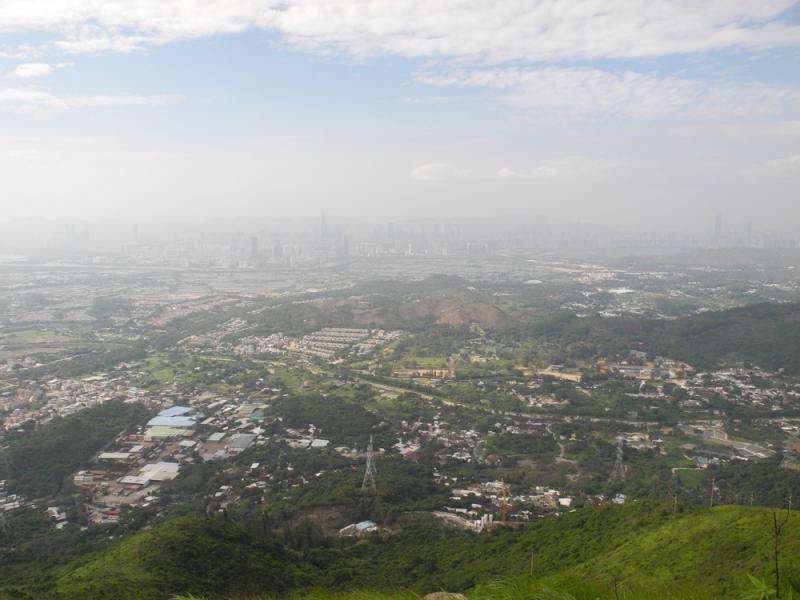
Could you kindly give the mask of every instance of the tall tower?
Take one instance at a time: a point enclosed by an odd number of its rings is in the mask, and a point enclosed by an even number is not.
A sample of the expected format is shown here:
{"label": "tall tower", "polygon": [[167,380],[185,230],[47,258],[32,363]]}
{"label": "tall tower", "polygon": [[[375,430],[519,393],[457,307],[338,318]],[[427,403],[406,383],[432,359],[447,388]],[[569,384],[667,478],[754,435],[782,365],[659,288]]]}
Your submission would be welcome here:
{"label": "tall tower", "polygon": [[374,460],[373,445],[373,439],[371,434],[367,449],[367,457],[366,468],[361,490],[370,490],[375,494],[376,486],[374,476],[377,473]]}
{"label": "tall tower", "polygon": [[624,437],[620,436],[617,439],[616,459],[610,476],[608,481],[608,485],[624,481],[626,473],[626,468],[624,464]]}

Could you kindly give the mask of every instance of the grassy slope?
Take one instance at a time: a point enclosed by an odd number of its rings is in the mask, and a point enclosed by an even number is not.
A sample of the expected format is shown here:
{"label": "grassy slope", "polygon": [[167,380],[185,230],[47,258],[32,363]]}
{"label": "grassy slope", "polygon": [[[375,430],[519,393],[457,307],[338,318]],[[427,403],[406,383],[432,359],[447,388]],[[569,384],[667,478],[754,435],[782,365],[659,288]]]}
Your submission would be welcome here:
{"label": "grassy slope", "polygon": [[[598,555],[580,566],[567,570],[565,574],[582,577],[595,578],[618,576],[623,582],[628,581],[633,589],[654,591],[662,595],[671,594],[680,597],[738,597],[749,588],[747,573],[773,581],[773,573],[770,560],[771,536],[771,515],[769,510],[725,506],[709,511],[701,511],[635,534],[634,539],[610,551]],[[794,577],[800,576],[800,515],[794,512],[782,546],[784,573]]]}
{"label": "grassy slope", "polygon": [[58,581],[57,589],[60,594],[76,598],[83,594],[88,598],[98,597],[101,592],[106,594],[107,598],[125,598],[127,593],[130,598],[145,597],[159,588],[157,578],[144,570],[141,558],[145,555],[150,538],[148,534],[130,537],[110,549],[90,559],[88,563],[71,570]]}
{"label": "grassy slope", "polygon": [[303,573],[295,566],[299,559],[275,542],[261,539],[241,528],[217,519],[211,520],[192,517],[180,517],[152,530],[126,538],[108,550],[80,561],[64,569],[56,580],[54,597],[76,599],[131,600],[165,598],[177,593],[202,593],[215,598],[233,594],[272,593],[276,595],[304,585]]}
{"label": "grassy slope", "polygon": [[[558,518],[543,519],[521,532],[511,530],[480,536],[435,533],[424,535],[399,534],[383,541],[365,542],[322,558],[316,556],[313,567],[272,543],[261,541],[229,523],[185,518],[124,540],[109,550],[62,571],[57,580],[58,598],[166,598],[169,593],[190,592],[216,598],[249,593],[274,594],[317,587],[372,589],[382,591],[409,589],[422,593],[441,589],[466,590],[491,580],[527,576],[533,556],[535,578],[557,587],[575,579],[590,583],[604,598],[615,575],[635,598],[739,598],[749,587],[747,573],[771,580],[769,512],[762,509],[723,506],[710,510],[695,510],[672,520],[668,510],[656,504],[586,509]],[[800,575],[800,514],[794,513],[785,533],[783,570],[789,577]],[[477,598],[491,597],[479,589],[473,594]]]}

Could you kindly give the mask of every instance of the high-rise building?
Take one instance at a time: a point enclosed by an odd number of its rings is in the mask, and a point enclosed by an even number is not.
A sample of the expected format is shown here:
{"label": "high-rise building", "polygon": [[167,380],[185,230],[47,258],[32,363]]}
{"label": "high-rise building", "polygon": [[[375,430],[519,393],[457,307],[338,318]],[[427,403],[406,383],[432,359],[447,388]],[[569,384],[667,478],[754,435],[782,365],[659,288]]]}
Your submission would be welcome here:
{"label": "high-rise building", "polygon": [[273,235],[272,254],[273,259],[279,259],[283,258],[284,253],[283,248],[279,235],[277,233]]}

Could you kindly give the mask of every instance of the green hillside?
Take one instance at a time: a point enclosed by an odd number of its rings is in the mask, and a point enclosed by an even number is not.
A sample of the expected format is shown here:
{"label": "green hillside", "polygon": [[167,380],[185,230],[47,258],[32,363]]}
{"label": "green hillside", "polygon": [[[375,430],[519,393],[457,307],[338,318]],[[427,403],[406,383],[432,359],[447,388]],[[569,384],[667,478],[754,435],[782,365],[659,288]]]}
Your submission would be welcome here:
{"label": "green hillside", "polygon": [[275,542],[255,536],[241,528],[218,519],[205,519],[193,517],[180,517],[152,530],[126,538],[106,551],[70,566],[57,576],[50,594],[57,598],[94,598],[127,600],[164,598],[176,593],[201,593],[215,598],[224,595],[262,593],[281,594],[303,586],[307,583],[304,573],[296,565],[299,558]]}
{"label": "green hillside", "polygon": [[590,354],[609,355],[634,349],[683,361],[701,368],[732,366],[748,363],[770,370],[784,369],[787,374],[800,374],[800,355],[796,351],[800,346],[800,303],[773,304],[763,303],[726,310],[703,313],[670,321],[627,317],[606,318],[597,316],[582,318],[566,312],[559,312],[534,321],[518,329],[517,335],[556,343],[564,348],[567,356],[583,356],[588,350]]}
{"label": "green hillside", "polygon": [[701,367],[711,367],[723,364],[734,364],[746,362],[771,370],[785,369],[787,373],[800,374],[800,355],[796,352],[800,345],[800,303],[784,304],[759,304],[718,312],[711,312],[669,322],[658,322],[644,337],[651,352],[679,359]]}
{"label": "green hillside", "polygon": [[[396,532],[355,542],[331,540],[301,554],[287,549],[271,536],[219,519],[183,517],[118,542],[107,550],[42,573],[40,586],[31,597],[67,599],[163,599],[180,592],[211,598],[302,595],[322,588],[321,598],[349,590],[366,589],[395,595],[406,590],[421,594],[437,590],[464,591],[470,598],[533,597],[531,586],[545,585],[557,589],[582,588],[593,597],[614,597],[614,584],[630,598],[739,598],[752,589],[748,574],[774,584],[769,510],[728,506],[680,511],[674,520],[669,506],[646,503],[583,509],[563,516],[543,519],[521,529],[499,529],[489,534],[477,535],[442,527],[425,516],[409,520]],[[792,578],[800,578],[800,513],[792,513],[782,542],[784,590]],[[490,583],[499,580],[511,581],[500,586]],[[13,588],[6,575],[5,591]]]}

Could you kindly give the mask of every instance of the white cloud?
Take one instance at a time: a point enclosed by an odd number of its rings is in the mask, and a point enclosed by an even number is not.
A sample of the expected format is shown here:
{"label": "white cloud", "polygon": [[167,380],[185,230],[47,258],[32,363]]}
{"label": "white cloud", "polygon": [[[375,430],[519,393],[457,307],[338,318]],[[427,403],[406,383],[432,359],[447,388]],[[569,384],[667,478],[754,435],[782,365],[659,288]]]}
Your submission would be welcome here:
{"label": "white cloud", "polygon": [[32,78],[51,74],[54,70],[53,66],[47,63],[25,63],[19,65],[10,72],[10,76],[20,78]]}
{"label": "white cloud", "polygon": [[176,96],[111,95],[79,95],[73,96],[59,95],[37,88],[0,88],[0,110],[38,117],[45,116],[65,110],[106,106],[136,106],[159,105],[175,101],[180,98]]}
{"label": "white cloud", "polygon": [[559,170],[555,166],[542,165],[529,170],[516,170],[506,167],[497,170],[491,178],[503,181],[520,180],[527,180],[544,179],[552,177],[558,174]]}
{"label": "white cloud", "polygon": [[21,44],[16,46],[0,45],[0,59],[21,60],[29,60],[40,55],[42,51],[41,47],[28,44]]}
{"label": "white cloud", "polygon": [[345,53],[356,56],[398,55],[410,57],[464,58],[484,62],[561,60],[566,58],[645,57],[739,47],[759,49],[800,45],[800,27],[779,19],[782,13],[796,4],[796,0],[757,2],[750,0],[589,0],[504,0],[498,3],[481,0],[297,0],[45,0],[4,0],[0,12],[0,33],[48,32],[59,47],[71,52],[127,51],[184,39],[241,32],[251,28],[277,29],[295,45],[316,51]]}
{"label": "white cloud", "polygon": [[484,0],[396,0],[390,3],[383,0],[296,0],[287,2],[271,21],[297,45],[311,49],[342,51],[358,56],[392,54],[414,57],[457,57],[489,62],[558,60],[567,58],[638,57],[686,53],[739,46],[759,48],[800,44],[800,28],[775,21],[776,17],[797,2],[790,0],[757,3],[744,0],[660,0],[573,0],[569,3],[558,0],[488,2]]}
{"label": "white cloud", "polygon": [[409,177],[414,180],[421,181],[435,181],[455,179],[463,177],[469,174],[469,170],[458,166],[446,163],[430,163],[417,166],[411,170]]}
{"label": "white cloud", "polygon": [[420,74],[417,79],[422,83],[440,86],[456,85],[500,89],[509,104],[549,118],[554,114],[565,117],[604,118],[659,118],[677,116],[705,118],[770,116],[797,113],[800,109],[800,88],[755,84],[713,84],[695,80],[675,78],[658,78],[629,71],[618,73],[589,68],[571,68],[546,67],[523,69],[494,69],[451,73],[445,72],[429,72]]}
{"label": "white cloud", "polygon": [[795,169],[800,171],[800,155],[793,155],[770,161],[767,166],[770,167],[780,169]]}
{"label": "white cloud", "polygon": [[476,182],[481,180],[516,181],[545,181],[557,178],[564,179],[577,178],[589,180],[599,176],[605,176],[616,169],[629,165],[628,161],[614,159],[575,155],[569,155],[548,160],[539,164],[514,168],[505,166],[487,174],[485,169],[465,167],[449,163],[430,163],[417,166],[410,173],[409,178],[420,181],[437,181],[461,179],[467,177]]}
{"label": "white cloud", "polygon": [[[507,102],[533,112],[591,119],[613,117],[658,118],[676,115],[702,117],[777,115],[794,112],[800,103],[798,89],[756,85],[711,85],[681,78],[660,78],[632,72],[613,73],[589,68],[546,68],[543,64],[573,59],[638,58],[737,49],[754,51],[800,46],[800,26],[782,17],[786,11],[798,5],[798,0],[569,0],[425,0],[98,0],[3,0],[0,10],[0,33],[36,33],[45,37],[47,47],[69,53],[131,52],[175,41],[261,29],[279,32],[292,47],[320,53],[337,53],[360,58],[392,55],[430,60],[439,66],[459,64],[464,73],[424,73],[418,80],[430,84],[482,86],[503,89]],[[518,68],[493,68],[489,65],[512,63],[526,65]],[[33,76],[34,69],[20,70]]]}
{"label": "white cloud", "polygon": [[520,179],[521,177],[518,172],[506,167],[504,167],[495,172],[493,178],[501,180],[511,180]]}
{"label": "white cloud", "polygon": [[59,63],[55,64],[45,63],[23,63],[14,68],[9,74],[11,77],[27,79],[49,75],[57,70],[71,66],[71,63]]}
{"label": "white cloud", "polygon": [[526,180],[536,180],[543,181],[558,178],[564,179],[579,178],[583,180],[589,180],[597,176],[605,175],[616,169],[630,165],[628,161],[606,158],[600,158],[588,156],[573,155],[549,160],[540,164],[531,167],[517,168],[502,167],[489,177],[501,181]]}
{"label": "white cloud", "polygon": [[769,182],[778,183],[782,182],[790,187],[786,191],[796,197],[797,182],[800,175],[800,154],[795,154],[773,159],[756,161],[746,166],[741,169],[741,175],[759,184],[769,184]]}

